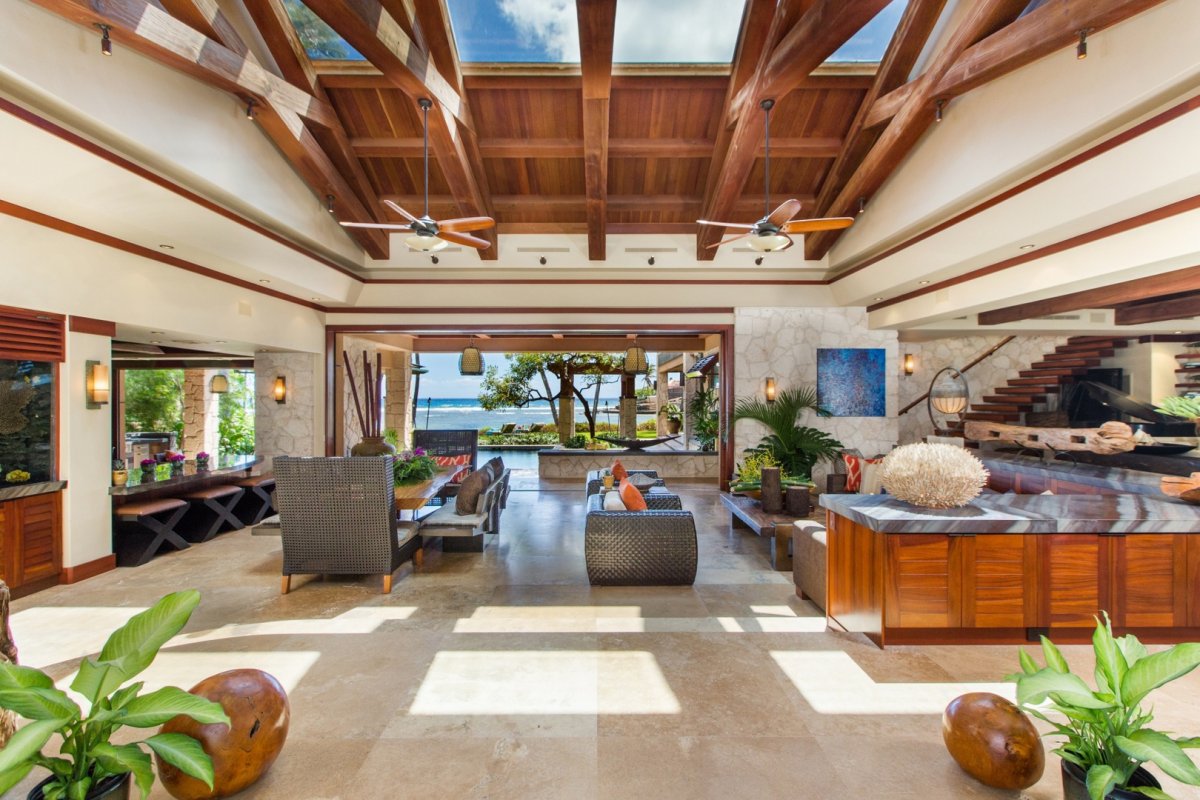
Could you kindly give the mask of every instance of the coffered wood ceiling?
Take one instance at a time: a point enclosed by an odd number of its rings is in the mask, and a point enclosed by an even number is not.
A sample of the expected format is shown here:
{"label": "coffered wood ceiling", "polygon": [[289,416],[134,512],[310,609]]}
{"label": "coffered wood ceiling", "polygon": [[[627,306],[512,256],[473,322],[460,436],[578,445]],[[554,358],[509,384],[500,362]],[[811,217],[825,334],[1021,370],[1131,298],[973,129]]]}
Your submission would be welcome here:
{"label": "coffered wood ceiling", "polygon": [[[489,215],[499,223],[480,259],[497,259],[496,237],[511,233],[587,233],[589,259],[604,260],[607,233],[696,233],[696,259],[710,260],[723,229],[696,227],[697,217],[750,222],[764,215],[761,99],[774,98],[769,208],[792,196],[802,201],[804,216],[853,214],[885,182],[933,122],[936,106],[1075,41],[1079,31],[1104,29],[1157,4],[1160,0],[958,0],[910,0],[879,67],[845,70],[822,63],[886,5],[888,0],[747,0],[732,64],[727,68],[692,66],[612,67],[612,43],[616,0],[577,0],[582,65],[481,68],[459,64],[444,0],[304,0],[305,4],[368,60],[362,64],[313,62],[307,56],[279,0],[103,0],[32,0],[82,25],[109,24],[115,41],[237,96],[320,201],[332,196],[334,214],[343,220],[403,223],[381,202],[388,198],[416,213],[422,213],[421,116],[415,100],[430,97],[430,214],[436,218]],[[257,55],[222,9],[243,9],[270,52]],[[355,229],[349,233],[373,259],[387,259],[390,239],[378,230]],[[806,236],[806,257],[820,260],[841,234],[832,231]],[[920,63],[930,37],[945,16],[935,52]]]}

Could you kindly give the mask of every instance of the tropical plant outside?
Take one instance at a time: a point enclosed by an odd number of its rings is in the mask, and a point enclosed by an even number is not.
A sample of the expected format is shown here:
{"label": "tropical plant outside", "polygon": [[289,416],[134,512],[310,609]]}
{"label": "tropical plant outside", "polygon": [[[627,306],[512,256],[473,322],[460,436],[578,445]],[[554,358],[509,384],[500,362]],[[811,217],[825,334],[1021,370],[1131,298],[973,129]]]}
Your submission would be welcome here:
{"label": "tropical plant outside", "polygon": [[[161,647],[184,627],[201,598],[196,590],[187,590],[163,596],[153,607],[136,615],[109,637],[98,656],[85,658],[70,688],[91,703],[87,714],[41,670],[0,662],[0,705],[32,721],[16,732],[0,753],[0,794],[14,787],[36,766],[50,770],[52,780],[41,788],[44,800],[84,800],[90,790],[104,779],[130,772],[144,799],[154,782],[151,756],[143,747],[158,755],[162,760],[213,788],[213,763],[196,739],[181,733],[160,733],[139,741],[117,745],[109,740],[121,727],[154,728],[181,714],[204,724],[230,724],[221,705],[170,685],[142,695],[143,682],[128,682],[149,667]],[[63,739],[56,757],[44,755],[41,751],[56,732]]]}
{"label": "tropical plant outside", "polygon": [[700,450],[704,452],[714,451],[720,431],[718,405],[716,390],[712,388],[702,388],[697,390],[687,404],[687,415],[691,422],[691,435],[695,439]]}
{"label": "tropical plant outside", "polygon": [[219,419],[218,424],[219,452],[228,454],[251,455],[255,453],[255,388],[253,372],[239,370],[227,373],[229,384],[229,391],[219,397]]}
{"label": "tropical plant outside", "polygon": [[732,421],[753,420],[762,424],[770,431],[754,449],[771,453],[788,476],[811,483],[813,469],[818,463],[835,459],[843,446],[840,442],[821,430],[799,424],[806,411],[827,417],[829,413],[819,406],[815,389],[811,387],[798,387],[780,392],[772,404],[756,398],[745,398],[737,400]]}
{"label": "tropical plant outside", "polygon": [[[1169,776],[1187,785],[1200,785],[1200,770],[1184,750],[1200,748],[1200,737],[1173,737],[1147,727],[1154,715],[1142,709],[1141,703],[1152,691],[1188,673],[1200,665],[1200,644],[1186,642],[1152,655],[1133,634],[1114,638],[1107,612],[1102,621],[1098,620],[1093,638],[1096,689],[1092,689],[1083,679],[1072,673],[1061,651],[1044,635],[1041,640],[1045,666],[1040,668],[1023,648],[1019,653],[1022,672],[1007,677],[1017,683],[1017,701],[1028,713],[1051,724],[1065,742],[1055,751],[1062,759],[1080,768],[1086,775],[1086,787],[1092,800],[1102,800],[1116,787],[1160,800],[1173,800],[1172,796],[1157,788],[1126,786],[1136,769],[1144,763],[1153,763]],[[1063,716],[1062,723],[1048,717],[1048,711]]]}
{"label": "tropical plant outside", "polygon": [[183,420],[182,409],[184,372],[180,369],[130,369],[123,372],[125,425],[127,430],[142,432],[170,432],[176,435],[177,440],[181,439],[183,431]]}
{"label": "tropical plant outside", "polygon": [[1154,408],[1159,412],[1167,415],[1187,419],[1195,419],[1200,418],[1200,399],[1181,396],[1169,396],[1160,400]]}

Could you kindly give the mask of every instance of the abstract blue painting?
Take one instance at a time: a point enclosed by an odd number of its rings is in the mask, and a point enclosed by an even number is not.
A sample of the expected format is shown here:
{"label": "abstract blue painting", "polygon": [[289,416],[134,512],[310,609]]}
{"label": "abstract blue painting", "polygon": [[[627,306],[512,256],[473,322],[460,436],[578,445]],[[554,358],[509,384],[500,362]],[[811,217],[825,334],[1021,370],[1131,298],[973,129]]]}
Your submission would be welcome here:
{"label": "abstract blue painting", "polygon": [[817,348],[817,391],[819,404],[834,416],[851,417],[886,417],[886,351],[881,348]]}

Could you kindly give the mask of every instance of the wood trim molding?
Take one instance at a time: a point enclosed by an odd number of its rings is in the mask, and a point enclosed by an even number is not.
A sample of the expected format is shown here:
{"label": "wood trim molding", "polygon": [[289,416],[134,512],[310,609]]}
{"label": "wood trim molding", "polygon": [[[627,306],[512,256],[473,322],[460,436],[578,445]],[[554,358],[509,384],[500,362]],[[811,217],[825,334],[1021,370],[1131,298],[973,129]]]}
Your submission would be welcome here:
{"label": "wood trim molding", "polygon": [[115,338],[116,334],[116,323],[111,321],[95,319],[81,316],[71,315],[69,319],[69,331]]}
{"label": "wood trim molding", "polygon": [[[326,309],[330,313],[351,313],[358,314],[373,313],[446,315],[451,314],[496,315],[546,313],[578,315],[582,310],[562,307],[429,307],[395,306],[397,307],[374,307],[332,308]],[[590,307],[585,309],[587,314],[613,315],[636,314],[674,315],[693,314],[731,314],[736,310],[732,307]]]}
{"label": "wood trim molding", "polygon": [[111,554],[86,563],[74,566],[64,567],[60,574],[60,583],[65,584],[77,583],[115,569],[116,565],[116,556]]}
{"label": "wood trim molding", "polygon": [[[687,285],[781,286],[828,285],[830,281],[823,279],[797,280],[768,280],[756,281],[721,279],[693,279],[677,280],[655,279],[614,281],[612,278],[562,279],[474,279],[395,278],[391,279],[369,279],[367,283],[378,284],[407,285],[442,285],[446,284],[495,285]],[[337,313],[341,309],[329,308],[330,313]]]}

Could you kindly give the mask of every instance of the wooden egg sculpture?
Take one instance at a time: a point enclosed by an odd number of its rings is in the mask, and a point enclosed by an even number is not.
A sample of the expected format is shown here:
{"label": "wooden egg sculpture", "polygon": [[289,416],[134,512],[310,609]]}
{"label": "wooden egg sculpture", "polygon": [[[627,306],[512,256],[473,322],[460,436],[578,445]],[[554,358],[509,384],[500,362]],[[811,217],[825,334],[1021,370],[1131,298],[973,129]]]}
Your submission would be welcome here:
{"label": "wooden egg sculpture", "polygon": [[983,784],[1001,789],[1020,790],[1031,786],[1042,777],[1045,764],[1044,748],[1037,731],[1027,716],[1013,702],[992,693],[978,692],[965,694],[951,701],[943,715],[943,737],[949,753],[962,769]]}
{"label": "wooden egg sculpture", "polygon": [[283,748],[289,727],[290,709],[285,691],[273,676],[257,669],[237,669],[210,676],[192,688],[190,692],[221,704],[231,721],[230,727],[218,724],[200,724],[185,716],[174,717],[162,726],[163,733],[183,733],[195,737],[214,763],[214,784],[212,789],[168,764],[156,755],[158,773],[167,791],[178,800],[205,800],[230,796],[253,784],[267,772]]}

